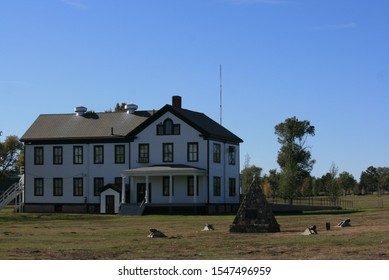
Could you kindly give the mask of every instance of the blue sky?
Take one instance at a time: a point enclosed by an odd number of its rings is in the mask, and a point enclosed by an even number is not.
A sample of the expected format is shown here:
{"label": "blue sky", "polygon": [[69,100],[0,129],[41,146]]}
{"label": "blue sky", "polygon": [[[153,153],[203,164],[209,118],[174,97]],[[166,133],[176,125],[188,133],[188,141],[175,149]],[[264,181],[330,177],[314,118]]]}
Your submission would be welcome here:
{"label": "blue sky", "polygon": [[301,120],[309,120],[316,128],[316,135],[307,140],[316,163],[312,175],[319,176],[325,174],[333,162],[341,171],[348,171],[358,179],[361,172],[369,166],[389,166],[389,109],[389,1],[382,0],[112,0],[0,0],[0,129],[3,133],[2,140],[8,135],[22,136],[40,113],[72,113],[75,106],[82,105],[97,112],[112,108],[118,102],[136,103],[140,109],[158,109],[171,101],[171,95],[182,95],[184,108],[203,112],[219,122],[219,66],[222,65],[223,104],[223,125],[245,140],[241,147],[241,165],[248,153],[251,159],[250,163],[262,167],[265,174],[272,168],[279,168],[276,162],[279,147],[273,127],[287,118],[295,116]]}

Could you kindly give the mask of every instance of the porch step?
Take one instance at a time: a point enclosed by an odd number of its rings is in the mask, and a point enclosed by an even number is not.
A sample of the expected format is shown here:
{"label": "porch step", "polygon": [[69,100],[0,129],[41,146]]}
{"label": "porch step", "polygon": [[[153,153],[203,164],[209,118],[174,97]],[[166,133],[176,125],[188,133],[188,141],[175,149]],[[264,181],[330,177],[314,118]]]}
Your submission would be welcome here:
{"label": "porch step", "polygon": [[119,215],[126,215],[139,216],[143,215],[143,213],[145,209],[146,206],[143,204],[144,205],[132,204],[121,204],[119,210]]}

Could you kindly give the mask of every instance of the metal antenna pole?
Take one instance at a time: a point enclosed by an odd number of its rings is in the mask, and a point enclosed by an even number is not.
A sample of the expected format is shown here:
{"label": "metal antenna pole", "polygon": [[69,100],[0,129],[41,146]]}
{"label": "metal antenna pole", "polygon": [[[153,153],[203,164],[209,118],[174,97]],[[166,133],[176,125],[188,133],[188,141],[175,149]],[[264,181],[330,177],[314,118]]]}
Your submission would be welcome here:
{"label": "metal antenna pole", "polygon": [[222,66],[220,63],[220,125],[222,125]]}

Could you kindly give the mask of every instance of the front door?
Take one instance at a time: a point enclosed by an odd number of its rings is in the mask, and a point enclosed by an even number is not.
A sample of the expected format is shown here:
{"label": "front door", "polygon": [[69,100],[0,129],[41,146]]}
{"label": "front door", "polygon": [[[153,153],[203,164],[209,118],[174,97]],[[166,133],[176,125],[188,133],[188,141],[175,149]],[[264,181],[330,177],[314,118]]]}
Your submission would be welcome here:
{"label": "front door", "polygon": [[109,214],[114,214],[115,212],[115,196],[113,195],[107,195],[105,199],[106,201],[106,213]]}
{"label": "front door", "polygon": [[[137,203],[142,203],[144,201],[146,193],[146,183],[137,183]],[[148,196],[148,200],[150,204],[151,202],[151,183],[149,183]]]}

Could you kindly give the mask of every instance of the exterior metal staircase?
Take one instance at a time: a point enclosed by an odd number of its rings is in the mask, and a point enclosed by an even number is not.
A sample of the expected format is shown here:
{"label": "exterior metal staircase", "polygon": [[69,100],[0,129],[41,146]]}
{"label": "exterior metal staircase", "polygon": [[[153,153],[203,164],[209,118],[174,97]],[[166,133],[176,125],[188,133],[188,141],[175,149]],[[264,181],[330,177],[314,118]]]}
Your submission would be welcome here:
{"label": "exterior metal staircase", "polygon": [[22,176],[20,180],[7,189],[4,193],[0,195],[0,211],[4,208],[11,202],[15,199],[15,207],[18,212],[22,212],[23,208],[24,200],[24,176]]}

